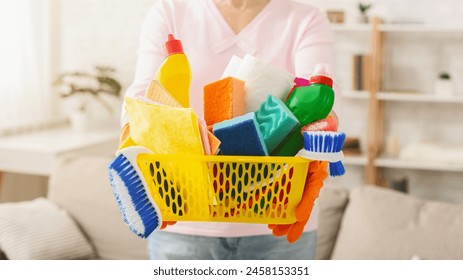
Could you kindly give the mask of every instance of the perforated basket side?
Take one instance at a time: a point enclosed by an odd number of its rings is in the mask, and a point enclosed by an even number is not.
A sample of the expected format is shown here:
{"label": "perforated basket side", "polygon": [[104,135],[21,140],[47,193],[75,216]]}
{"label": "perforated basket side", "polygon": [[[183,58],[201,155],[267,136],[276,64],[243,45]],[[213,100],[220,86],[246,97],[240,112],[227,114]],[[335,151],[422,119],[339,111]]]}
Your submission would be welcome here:
{"label": "perforated basket side", "polygon": [[301,198],[309,161],[296,158],[210,156],[144,155],[139,163],[154,199],[160,208],[164,221],[206,221],[229,222],[264,223],[291,223],[295,221],[294,211]]}

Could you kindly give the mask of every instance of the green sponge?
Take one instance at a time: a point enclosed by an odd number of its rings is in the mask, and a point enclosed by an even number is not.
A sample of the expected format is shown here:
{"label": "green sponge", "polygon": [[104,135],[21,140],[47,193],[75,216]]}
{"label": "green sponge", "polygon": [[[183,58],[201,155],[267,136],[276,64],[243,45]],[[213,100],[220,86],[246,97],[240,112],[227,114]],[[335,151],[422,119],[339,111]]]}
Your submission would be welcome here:
{"label": "green sponge", "polygon": [[272,95],[268,95],[266,102],[262,103],[259,109],[255,114],[259,127],[264,139],[264,141],[268,151],[271,152],[275,150],[277,146],[281,144],[295,128],[301,126],[298,120],[294,115],[281,100]]}

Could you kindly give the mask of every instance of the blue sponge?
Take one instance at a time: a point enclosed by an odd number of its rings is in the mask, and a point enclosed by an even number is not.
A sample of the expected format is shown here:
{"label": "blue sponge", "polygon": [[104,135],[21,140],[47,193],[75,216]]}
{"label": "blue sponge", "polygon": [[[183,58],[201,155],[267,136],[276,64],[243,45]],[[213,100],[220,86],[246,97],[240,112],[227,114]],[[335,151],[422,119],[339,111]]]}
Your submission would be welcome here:
{"label": "blue sponge", "polygon": [[220,149],[224,155],[238,155],[261,156],[267,156],[268,152],[265,144],[258,124],[256,120],[254,111],[244,115],[220,122],[213,125],[213,133],[221,142]]}

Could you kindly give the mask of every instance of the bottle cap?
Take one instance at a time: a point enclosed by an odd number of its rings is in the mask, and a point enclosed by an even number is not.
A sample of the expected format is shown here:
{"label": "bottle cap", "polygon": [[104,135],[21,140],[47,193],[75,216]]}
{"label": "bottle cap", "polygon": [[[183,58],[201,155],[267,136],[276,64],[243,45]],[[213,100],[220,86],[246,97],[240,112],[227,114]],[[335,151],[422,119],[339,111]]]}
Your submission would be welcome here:
{"label": "bottle cap", "polygon": [[333,87],[333,81],[331,77],[331,68],[328,64],[320,63],[318,64],[317,64],[310,79],[309,79],[311,84],[322,84],[326,85],[330,87]]}
{"label": "bottle cap", "polygon": [[321,75],[316,75],[318,76],[314,76],[310,77],[310,83],[313,84],[321,84],[326,85],[332,88],[333,86],[333,80],[329,77]]}
{"label": "bottle cap", "polygon": [[175,38],[172,34],[168,34],[168,39],[165,43],[165,48],[167,56],[169,56],[175,54],[183,54],[184,52],[182,44],[180,40],[175,39]]}

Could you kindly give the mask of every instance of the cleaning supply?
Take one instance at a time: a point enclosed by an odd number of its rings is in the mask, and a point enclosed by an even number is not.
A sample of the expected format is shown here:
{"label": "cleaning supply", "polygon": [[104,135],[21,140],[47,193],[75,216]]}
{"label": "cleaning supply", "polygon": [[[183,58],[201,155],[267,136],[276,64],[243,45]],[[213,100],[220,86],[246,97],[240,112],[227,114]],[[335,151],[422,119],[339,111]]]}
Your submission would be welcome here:
{"label": "cleaning supply", "polygon": [[327,118],[317,121],[311,123],[307,125],[302,128],[302,133],[306,131],[337,131],[339,126],[338,120],[334,112],[332,110],[332,112]]}
{"label": "cleaning supply", "polygon": [[254,112],[252,112],[232,119],[217,123],[213,127],[213,133],[221,141],[220,150],[225,155],[240,155],[267,156],[268,152]]}
{"label": "cleaning supply", "polygon": [[156,154],[187,154],[204,155],[204,150],[197,118],[192,108],[177,108],[149,103],[139,100],[131,98],[126,98],[126,107],[130,122],[130,131],[131,137],[136,144],[146,147]]}
{"label": "cleaning supply", "polygon": [[243,60],[243,59],[235,55],[233,55],[231,59],[229,61],[226,68],[222,74],[221,80],[222,79],[228,77],[232,77],[236,76],[236,74]]}
{"label": "cleaning supply", "polygon": [[198,121],[201,137],[203,144],[204,151],[206,155],[215,155],[219,152],[218,151],[220,145],[220,141],[213,133],[209,131],[205,121],[204,120],[199,118]]}
{"label": "cleaning supply", "polygon": [[202,142],[203,144],[204,154],[207,155],[211,155],[211,149],[210,142],[208,138],[208,132],[207,126],[204,120],[200,119],[198,119],[198,125]]}
{"label": "cleaning supply", "polygon": [[148,153],[152,153],[149,149],[138,146],[122,149],[116,158],[109,164],[109,175],[111,187],[121,212],[122,217],[124,221],[134,233],[143,238],[147,238],[152,232],[160,227],[162,223],[161,213],[157,205],[154,201],[136,161],[139,154]]}
{"label": "cleaning supply", "polygon": [[[200,131],[200,124],[193,109],[189,108],[178,108],[154,104],[131,98],[126,98],[126,105],[130,123],[130,131],[133,141],[138,145],[144,146],[151,150],[154,155],[158,156],[165,155],[170,158],[175,155],[189,156],[203,156],[205,152]],[[148,188],[152,191],[154,200],[158,205],[163,215],[172,215],[178,219],[182,219],[193,205],[198,208],[207,210],[208,204],[196,205],[191,198],[194,190],[187,188],[183,182],[184,178],[178,177],[179,171],[168,163],[169,159],[163,162],[159,159],[147,162],[146,157],[142,157],[141,170],[148,183]],[[188,165],[188,169],[200,174],[207,173],[208,165],[202,162],[196,162]],[[198,176],[193,186],[208,186],[207,177]],[[202,201],[206,200],[207,192],[196,193],[195,199],[201,197]],[[167,220],[172,221],[173,216],[168,216]],[[203,129],[207,131],[206,125]]]}
{"label": "cleaning supply", "polygon": [[290,110],[285,106],[284,102],[271,95],[269,95],[264,103],[260,106],[259,110],[255,113],[257,122],[259,123],[259,128],[262,134],[268,151],[273,151],[295,128],[299,127],[300,123]]}
{"label": "cleaning supply", "polygon": [[299,150],[303,147],[303,139],[301,131],[303,127],[300,123],[288,136],[284,141],[279,144],[271,153],[271,156],[292,156],[296,155]]}
{"label": "cleaning supply", "polygon": [[310,85],[310,80],[304,78],[298,77],[297,77],[294,79],[295,87],[308,86]]}
{"label": "cleaning supply", "polygon": [[159,81],[164,88],[185,108],[189,107],[189,95],[191,79],[191,68],[187,56],[185,55],[181,41],[174,38],[172,34],[168,34],[168,40],[165,44],[166,58],[164,62],[160,67],[155,75],[155,79]]}
{"label": "cleaning supply", "polygon": [[281,100],[284,100],[290,91],[294,84],[294,76],[273,66],[263,62],[250,55],[245,55],[235,73],[228,72],[232,76],[244,81],[245,82],[246,100],[246,112],[254,112],[258,110],[260,106],[266,99],[269,94],[274,96]]}
{"label": "cleaning supply", "polygon": [[302,197],[296,209],[296,222],[289,224],[269,224],[268,226],[274,236],[285,236],[289,243],[294,243],[300,238],[309,219],[316,199],[318,198],[320,191],[323,186],[323,182],[328,175],[327,170],[327,162],[312,161],[309,166]]}
{"label": "cleaning supply", "polygon": [[303,133],[304,141],[304,149],[302,149],[298,152],[297,156],[313,160],[330,161],[329,167],[330,171],[330,176],[334,177],[343,175],[345,171],[344,167],[341,161],[344,157],[342,149],[346,136],[346,134],[342,132],[320,131],[307,131]]}
{"label": "cleaning supply", "polygon": [[245,86],[244,81],[232,77],[228,77],[209,84],[204,87],[204,118],[207,124],[210,125],[242,115],[245,113],[245,92],[244,88]]}
{"label": "cleaning supply", "polygon": [[326,118],[329,114],[334,104],[334,92],[332,88],[333,82],[328,73],[329,73],[328,66],[325,64],[318,64],[313,74],[310,78],[310,85],[308,86],[296,87],[287,100],[286,104],[290,110],[298,119],[302,125],[306,125],[312,122]]}
{"label": "cleaning supply", "polygon": [[304,78],[297,77],[294,79],[294,83],[293,87],[284,100],[286,102],[288,98],[297,86],[298,87],[304,86],[308,86],[310,85],[310,81],[309,80]]}
{"label": "cleaning supply", "polygon": [[134,146],[136,145],[130,135],[130,127],[129,123],[126,123],[121,130],[120,136],[119,139],[119,145],[117,151],[127,147]]}
{"label": "cleaning supply", "polygon": [[307,86],[295,87],[287,99],[285,103],[289,109],[297,118],[302,125],[291,133],[291,135],[271,154],[277,156],[294,156],[302,147],[303,141],[301,131],[303,127],[312,122],[326,118],[329,114],[334,104],[334,100],[333,81],[330,77],[329,65],[324,64],[317,64],[313,74],[309,80],[311,85]]}
{"label": "cleaning supply", "polygon": [[220,147],[221,142],[220,141],[213,133],[208,130],[208,137],[211,149],[211,154],[213,155],[217,155],[220,151],[219,147]]}
{"label": "cleaning supply", "polygon": [[164,105],[173,107],[177,107],[179,108],[183,106],[173,97],[170,94],[161,84],[160,82],[156,80],[152,80],[148,88],[145,93],[145,97],[151,100]]}

